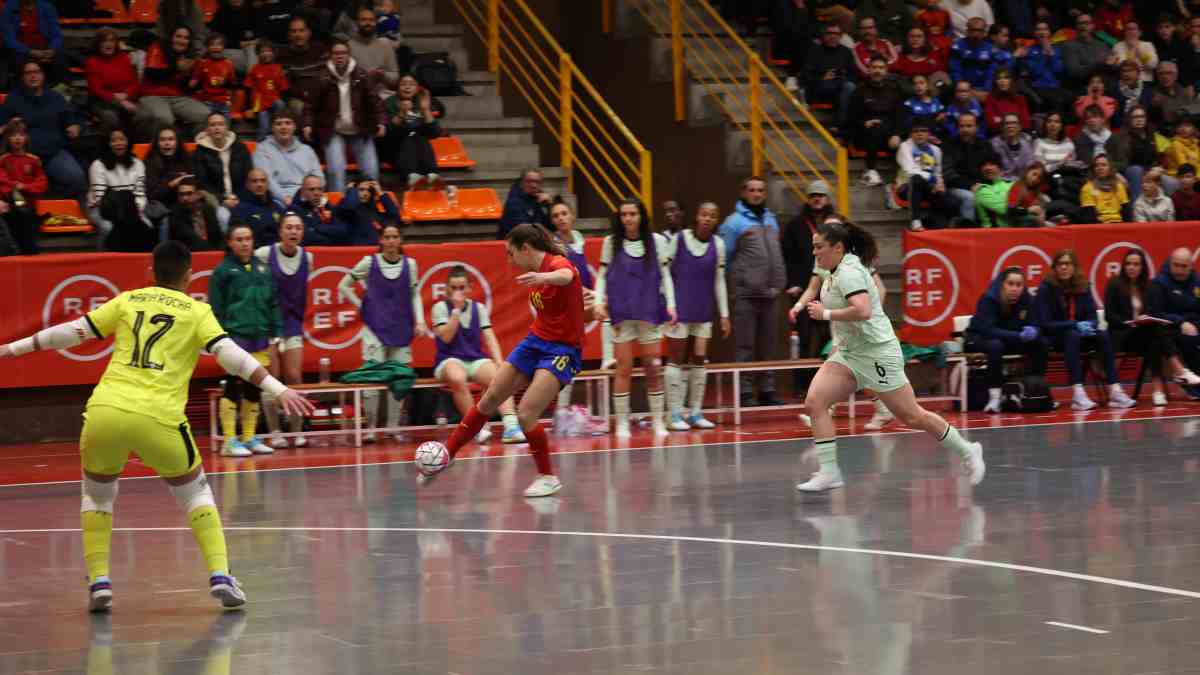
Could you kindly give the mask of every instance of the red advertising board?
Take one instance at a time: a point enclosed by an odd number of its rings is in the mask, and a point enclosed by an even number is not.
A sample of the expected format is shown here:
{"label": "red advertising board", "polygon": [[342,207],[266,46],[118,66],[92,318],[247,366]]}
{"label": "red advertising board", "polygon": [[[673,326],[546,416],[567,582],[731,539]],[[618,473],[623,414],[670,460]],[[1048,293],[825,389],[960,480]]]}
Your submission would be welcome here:
{"label": "red advertising board", "polygon": [[[149,254],[98,253],[0,258],[0,343],[7,343],[100,306],[119,292],[152,284]],[[446,276],[450,268],[461,263],[471,273],[474,299],[487,305],[501,346],[507,353],[527,334],[534,312],[528,301],[528,290],[514,283],[519,271],[507,262],[504,242],[492,241],[434,245],[406,244],[405,253],[417,261],[427,322],[433,303],[446,297]],[[305,325],[305,370],[316,373],[320,357],[331,357],[334,371],[347,371],[362,365],[360,335],[362,324],[355,307],[338,293],[338,284],[355,263],[375,249],[358,247],[310,248],[314,255]],[[44,352],[5,362],[0,369],[0,388],[85,384],[97,382],[111,352],[111,341],[87,343],[71,350]],[[196,253],[193,280],[188,292],[198,299],[206,300],[209,276],[222,257],[221,253]],[[414,340],[414,362],[417,367],[432,366],[434,354],[433,337],[425,336]],[[585,345],[585,358],[599,358],[600,350],[598,325],[590,324]],[[205,356],[197,370],[197,376],[212,376],[221,372],[214,359]],[[586,253],[597,267],[601,239],[588,240]]]}
{"label": "red advertising board", "polygon": [[904,325],[901,334],[904,341],[919,345],[935,345],[950,338],[954,316],[973,314],[976,303],[996,275],[1005,267],[1018,266],[1026,271],[1028,285],[1035,288],[1050,271],[1053,255],[1062,249],[1074,249],[1100,307],[1109,278],[1119,273],[1121,261],[1130,248],[1140,248],[1147,255],[1153,277],[1175,248],[1185,247],[1194,253],[1200,245],[1200,222],[1176,223],[1133,223],[1106,225],[1087,225],[1034,229],[983,229],[904,232],[903,292]]}

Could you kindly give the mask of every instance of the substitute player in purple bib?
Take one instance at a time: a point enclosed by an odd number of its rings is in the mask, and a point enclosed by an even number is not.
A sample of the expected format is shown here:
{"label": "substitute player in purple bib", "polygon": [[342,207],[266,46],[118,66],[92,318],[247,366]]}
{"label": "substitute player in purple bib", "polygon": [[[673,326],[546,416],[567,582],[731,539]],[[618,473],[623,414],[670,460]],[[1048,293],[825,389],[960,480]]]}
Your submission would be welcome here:
{"label": "substitute player in purple bib", "polygon": [[[706,384],[707,344],[712,335],[715,304],[719,313],[722,335],[728,337],[731,331],[725,276],[726,253],[723,238],[713,236],[720,219],[718,205],[706,201],[698,208],[695,228],[682,230],[674,237],[670,268],[674,287],[679,323],[667,327],[668,349],[667,364],[664,370],[667,399],[670,415],[669,429],[675,431],[714,428],[714,424],[703,417],[702,408]],[[689,394],[690,409],[685,416],[683,411],[685,390]]]}
{"label": "substitute player in purple bib", "polygon": [[287,388],[268,373],[258,360],[228,337],[208,304],[196,300],[185,292],[192,278],[191,252],[178,241],[159,243],[153,253],[154,286],[123,292],[97,309],[73,321],[54,326],[0,348],[0,359],[24,355],[34,351],[67,349],[93,339],[115,336],[111,359],[87,403],[80,443],[82,470],[81,522],[90,611],[107,611],[114,600],[109,570],[113,517],[119,477],[132,452],[163,477],[184,513],[210,571],[210,594],[229,609],[246,603],[246,596],[237,580],[232,576],[220,517],[185,415],[189,384],[201,350],[211,352],[225,371],[275,395],[289,415],[311,414],[314,408],[301,394]]}
{"label": "substitute player in purple bib", "polygon": [[[554,230],[553,234],[565,251],[565,256],[578,270],[585,293],[585,298],[589,297],[595,286],[595,280],[585,254],[585,239],[581,233],[573,229],[576,217],[570,206],[562,200],[561,196],[555,198],[551,206],[549,214]],[[604,323],[602,327],[602,363],[609,362],[612,358],[611,325]],[[572,403],[572,384],[567,384],[562,389],[557,400],[556,411],[565,413]]]}
{"label": "substitute player in purple bib", "polygon": [[809,387],[805,400],[821,468],[809,480],[796,486],[799,491],[818,492],[843,487],[844,481],[837,459],[836,429],[829,411],[830,405],[847,400],[856,391],[871,388],[904,425],[929,433],[945,447],[960,455],[964,472],[973,486],[982,480],[985,470],[981,444],[966,441],[946,420],[920,406],[903,370],[905,362],[899,341],[879,299],[879,294],[869,269],[877,257],[878,248],[873,236],[853,224],[826,219],[813,238],[813,254],[822,277],[820,298],[803,306],[798,302],[789,312],[792,322],[800,311],[807,311],[814,320],[832,321],[834,351],[820,368]]}
{"label": "substitute player in purple bib", "polygon": [[[303,383],[304,318],[307,306],[308,284],[313,266],[313,254],[299,245],[304,235],[304,220],[296,212],[286,212],[278,223],[279,243],[255,249],[255,257],[268,266],[276,286],[276,296],[282,318],[282,335],[271,343],[269,369],[272,375],[290,385]],[[277,449],[287,448],[289,442],[280,435],[281,427],[276,400],[264,391],[263,409],[271,435],[270,446]],[[293,416],[288,418],[289,431],[296,434],[302,430],[303,418]],[[292,445],[298,449],[308,444],[301,435],[292,438]]]}

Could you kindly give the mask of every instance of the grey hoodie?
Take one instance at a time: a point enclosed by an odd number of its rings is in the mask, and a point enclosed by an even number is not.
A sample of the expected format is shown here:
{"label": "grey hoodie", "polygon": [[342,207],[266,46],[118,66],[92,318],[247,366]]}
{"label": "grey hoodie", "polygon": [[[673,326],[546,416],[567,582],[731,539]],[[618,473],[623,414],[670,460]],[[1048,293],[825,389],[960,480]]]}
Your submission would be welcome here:
{"label": "grey hoodie", "polygon": [[282,201],[293,196],[300,188],[305,177],[311,175],[323,177],[324,173],[315,151],[297,138],[293,138],[291,145],[285,149],[272,136],[259,143],[253,157],[254,166],[265,171],[268,175],[269,187],[272,196]]}

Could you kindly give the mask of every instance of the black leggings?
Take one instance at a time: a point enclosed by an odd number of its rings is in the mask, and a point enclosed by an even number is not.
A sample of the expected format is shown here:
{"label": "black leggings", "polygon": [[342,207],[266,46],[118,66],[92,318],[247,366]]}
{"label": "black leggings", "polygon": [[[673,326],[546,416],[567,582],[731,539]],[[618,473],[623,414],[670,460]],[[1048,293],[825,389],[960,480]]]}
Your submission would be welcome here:
{"label": "black leggings", "polygon": [[1161,377],[1163,373],[1163,359],[1179,355],[1179,350],[1173,339],[1159,325],[1149,325],[1120,329],[1111,329],[1113,345],[1116,351],[1139,354],[1148,361],[1151,372],[1155,377]]}
{"label": "black leggings", "polygon": [[1049,345],[1046,340],[1040,337],[1028,342],[1015,338],[988,338],[980,336],[973,336],[968,338],[964,347],[966,351],[983,353],[987,355],[987,381],[989,388],[1000,388],[1004,385],[1003,358],[1006,354],[1022,354],[1030,357],[1029,375],[1044,375],[1048,359]]}
{"label": "black leggings", "polygon": [[237,377],[232,377],[225,381],[224,392],[224,397],[235,403],[239,403],[243,400],[252,403],[260,403],[262,390],[257,386],[252,384]]}
{"label": "black leggings", "polygon": [[1103,361],[1107,384],[1115,384],[1118,380],[1113,347],[1109,332],[1097,330],[1094,336],[1085,337],[1075,329],[1068,329],[1051,337],[1054,347],[1063,352],[1065,362],[1070,378],[1070,384],[1084,384],[1084,361],[1083,350],[1094,349]]}

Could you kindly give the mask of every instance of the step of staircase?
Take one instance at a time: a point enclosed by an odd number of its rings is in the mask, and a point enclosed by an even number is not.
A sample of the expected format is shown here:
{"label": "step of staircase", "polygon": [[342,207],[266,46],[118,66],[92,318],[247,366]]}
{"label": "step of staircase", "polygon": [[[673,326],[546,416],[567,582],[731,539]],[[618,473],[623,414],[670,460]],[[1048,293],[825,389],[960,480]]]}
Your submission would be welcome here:
{"label": "step of staircase", "polygon": [[528,117],[505,117],[496,119],[466,120],[447,119],[441,125],[443,129],[462,140],[463,143],[472,147],[485,146],[512,146],[533,143],[534,120]]}

